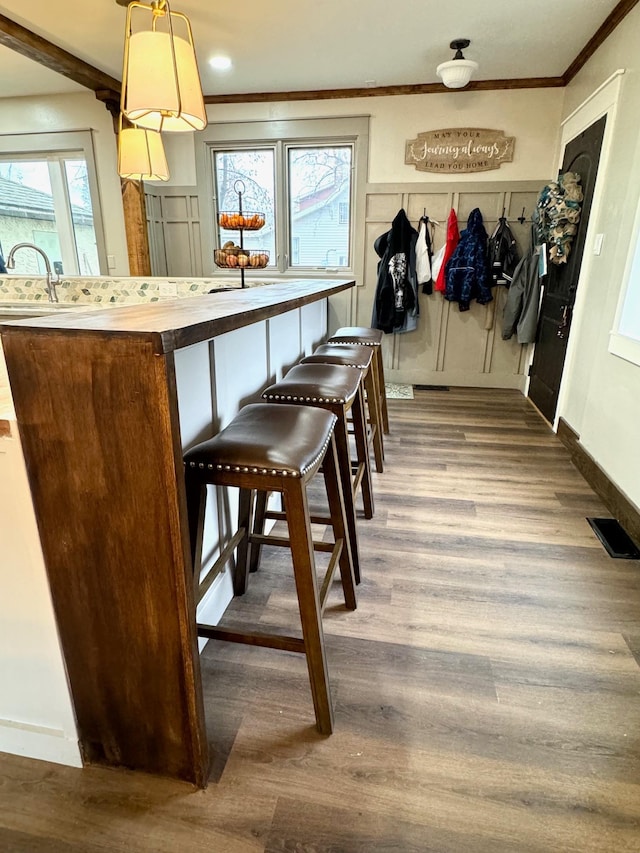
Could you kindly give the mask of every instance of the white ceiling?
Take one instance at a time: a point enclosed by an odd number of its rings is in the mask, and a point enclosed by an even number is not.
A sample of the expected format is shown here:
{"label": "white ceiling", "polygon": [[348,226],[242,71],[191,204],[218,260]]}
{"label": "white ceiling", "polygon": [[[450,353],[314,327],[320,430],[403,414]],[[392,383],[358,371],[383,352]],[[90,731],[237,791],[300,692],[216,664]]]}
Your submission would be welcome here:
{"label": "white ceiling", "polygon": [[[471,38],[471,44],[464,56],[481,64],[475,80],[561,76],[617,4],[617,0],[459,0],[279,0],[211,4],[211,0],[172,0],[172,10],[187,13],[192,25],[204,91],[208,95],[437,83],[436,64],[453,57],[448,43],[455,38]],[[0,13],[120,80],[126,10],[113,0],[53,0],[2,0]],[[79,86],[0,45],[0,97],[82,91]],[[224,73],[212,71],[207,62],[215,54],[226,54],[233,60],[233,69]]]}

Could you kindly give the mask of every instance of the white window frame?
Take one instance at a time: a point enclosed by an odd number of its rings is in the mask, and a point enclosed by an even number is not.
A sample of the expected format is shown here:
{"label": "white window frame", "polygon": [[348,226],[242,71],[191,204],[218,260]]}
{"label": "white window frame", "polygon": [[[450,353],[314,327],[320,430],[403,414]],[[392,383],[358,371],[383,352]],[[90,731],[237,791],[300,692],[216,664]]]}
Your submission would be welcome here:
{"label": "white window frame", "polygon": [[[368,168],[369,116],[351,116],[342,118],[294,119],[273,121],[210,123],[198,137],[200,144],[196,146],[196,169],[202,229],[202,269],[205,276],[229,276],[229,271],[216,268],[213,258],[217,237],[217,225],[214,219],[213,199],[216,191],[213,170],[213,151],[247,147],[270,147],[280,143],[282,157],[286,158],[287,146],[336,146],[348,144],[353,145],[352,178],[352,199],[350,241],[350,267],[331,268],[323,267],[291,267],[286,257],[277,259],[276,267],[248,272],[248,276],[268,276],[272,278],[362,278],[364,247],[364,229],[357,224],[364,222],[366,181]],[[275,186],[277,254],[289,253],[290,237],[288,230],[288,206],[285,168],[283,172],[284,180]]]}
{"label": "white window frame", "polygon": [[637,316],[633,318],[638,329],[638,336],[628,334],[623,331],[631,317],[634,304],[640,303],[640,200],[638,198],[632,234],[623,277],[623,285],[620,293],[613,330],[610,334],[608,348],[609,352],[640,367],[640,321]]}
{"label": "white window frame", "polygon": [[[108,274],[106,247],[95,161],[92,131],[66,131],[62,132],[22,134],[0,134],[0,160],[38,159],[49,160],[80,154],[86,162],[96,244],[100,275]],[[75,259],[77,255],[69,197],[64,187],[52,175],[52,191],[55,196],[64,196],[62,217],[56,219],[61,246],[72,247],[71,257]],[[65,269],[64,276],[78,275],[76,266],[74,272]],[[4,247],[7,253],[11,247]]]}

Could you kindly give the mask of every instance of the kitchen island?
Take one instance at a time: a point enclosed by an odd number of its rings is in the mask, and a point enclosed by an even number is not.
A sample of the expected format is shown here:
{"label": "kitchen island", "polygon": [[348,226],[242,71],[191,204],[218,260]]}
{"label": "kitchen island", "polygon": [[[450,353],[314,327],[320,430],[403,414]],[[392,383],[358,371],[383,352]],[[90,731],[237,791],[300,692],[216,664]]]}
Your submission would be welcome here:
{"label": "kitchen island", "polygon": [[[304,281],[94,312],[79,311],[3,324],[0,329],[50,589],[73,701],[83,759],[183,778],[203,787],[206,783],[209,758],[205,729],[182,466],[183,450],[222,429],[238,411],[327,335],[328,298],[352,288],[354,281]],[[210,564],[233,530],[235,519],[234,495],[220,489],[209,503],[204,552]],[[220,617],[232,594],[228,573],[221,574],[200,606],[208,622]]]}

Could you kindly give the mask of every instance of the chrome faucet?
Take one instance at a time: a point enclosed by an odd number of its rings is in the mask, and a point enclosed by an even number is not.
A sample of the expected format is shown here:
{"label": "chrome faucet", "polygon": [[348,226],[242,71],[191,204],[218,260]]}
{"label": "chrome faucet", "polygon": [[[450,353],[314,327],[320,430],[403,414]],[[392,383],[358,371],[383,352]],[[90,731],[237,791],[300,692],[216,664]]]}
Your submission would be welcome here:
{"label": "chrome faucet", "polygon": [[38,252],[43,258],[46,270],[46,286],[49,302],[55,303],[59,302],[58,296],[56,290],[56,285],[60,280],[58,274],[55,281],[52,278],[52,271],[49,259],[45,252],[35,244],[27,242],[23,242],[15,245],[10,250],[5,263],[7,269],[15,269],[14,255],[17,250],[23,248],[31,248]]}

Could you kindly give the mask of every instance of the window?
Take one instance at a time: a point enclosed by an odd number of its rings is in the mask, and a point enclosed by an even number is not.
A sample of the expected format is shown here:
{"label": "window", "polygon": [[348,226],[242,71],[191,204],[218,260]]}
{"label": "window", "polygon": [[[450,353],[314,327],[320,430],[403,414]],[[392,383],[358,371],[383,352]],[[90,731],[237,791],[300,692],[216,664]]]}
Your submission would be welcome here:
{"label": "window", "polygon": [[[242,191],[242,208],[244,213],[263,213],[265,218],[265,225],[260,230],[243,232],[243,246],[251,250],[265,249],[269,252],[271,261],[275,263],[275,231],[273,227],[275,206],[274,150],[270,149],[260,149],[248,148],[229,151],[214,151],[214,167],[217,199],[216,214],[224,211],[238,212],[239,197],[238,190]],[[227,230],[218,226],[218,246],[222,247],[227,241],[239,242],[238,231]]]}
{"label": "window", "polygon": [[[354,271],[355,244],[361,239],[355,234],[354,219],[358,190],[362,191],[365,181],[368,119],[309,120],[220,125],[211,125],[203,132],[204,140],[201,151],[197,153],[197,168],[202,210],[210,216],[210,241],[207,245],[206,223],[203,235],[204,269],[212,269],[212,252],[230,242],[239,244],[239,232],[224,229],[219,224],[219,213],[238,211],[238,188],[242,191],[242,213],[264,213],[265,223],[261,229],[242,233],[244,248],[269,251],[268,272],[275,275],[334,274]],[[202,187],[211,186],[211,193],[205,196]]]}
{"label": "window", "polygon": [[[299,147],[289,146],[287,168],[288,204],[289,208],[288,227],[291,243],[291,266],[332,268],[349,266],[350,222],[348,214],[352,189],[352,146]],[[348,211],[343,221],[334,215],[336,208],[344,207]],[[294,240],[298,243],[298,251],[294,253],[293,248]]]}
{"label": "window", "polygon": [[[103,240],[95,203],[97,196],[90,137],[88,133],[38,134],[26,136],[8,136],[0,138],[0,247],[5,260],[12,246],[21,242],[32,243],[42,249],[51,261],[52,270],[62,275],[99,275],[105,271]],[[22,251],[15,254],[15,273],[23,275],[41,275],[45,273],[44,261],[38,252]]]}
{"label": "window", "polygon": [[640,366],[640,201],[638,201],[632,241],[629,250],[614,330],[610,335],[609,346],[609,351],[615,355]]}

